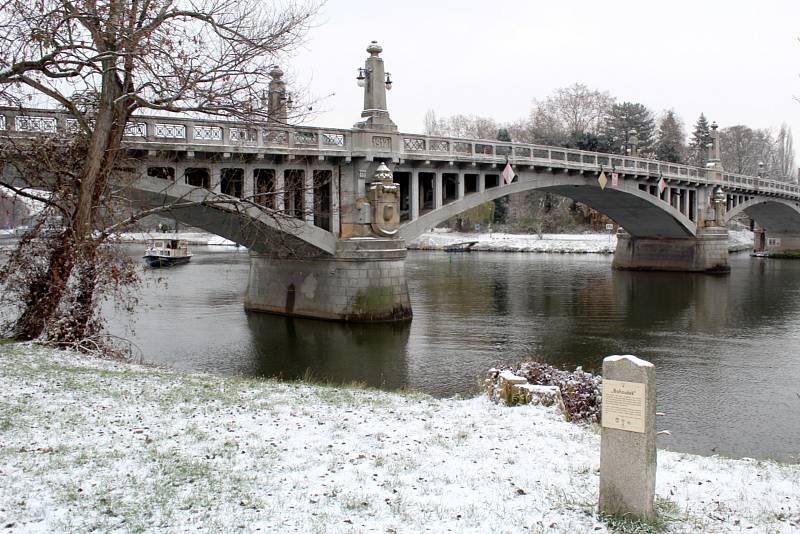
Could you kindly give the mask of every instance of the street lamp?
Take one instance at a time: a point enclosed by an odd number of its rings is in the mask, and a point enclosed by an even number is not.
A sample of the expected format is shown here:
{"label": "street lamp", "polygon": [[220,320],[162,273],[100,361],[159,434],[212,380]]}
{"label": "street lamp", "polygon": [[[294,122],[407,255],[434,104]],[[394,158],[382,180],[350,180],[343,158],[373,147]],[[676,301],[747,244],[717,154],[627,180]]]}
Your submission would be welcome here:
{"label": "street lamp", "polygon": [[[358,71],[357,78],[357,85],[360,87],[365,87],[366,83],[366,79],[372,75],[372,69],[360,67],[356,70]],[[387,90],[391,90],[392,86],[392,81],[390,77],[390,73],[386,71],[384,82]]]}

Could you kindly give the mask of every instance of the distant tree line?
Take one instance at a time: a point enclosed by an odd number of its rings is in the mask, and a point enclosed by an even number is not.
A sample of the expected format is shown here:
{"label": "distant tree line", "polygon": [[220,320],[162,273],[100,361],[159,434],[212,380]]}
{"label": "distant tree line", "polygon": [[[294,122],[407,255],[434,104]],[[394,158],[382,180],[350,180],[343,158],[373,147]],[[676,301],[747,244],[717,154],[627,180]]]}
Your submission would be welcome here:
{"label": "distant tree line", "polygon": [[[703,113],[699,116],[688,140],[683,121],[672,109],[657,114],[641,103],[619,101],[607,92],[591,89],[583,84],[577,83],[571,86],[558,89],[542,100],[535,100],[528,117],[509,123],[501,123],[493,119],[474,115],[456,115],[439,118],[432,109],[425,115],[425,134],[494,140],[502,129],[515,141],[618,154],[629,154],[635,149],[641,157],[700,166],[705,166],[710,138],[710,124]],[[755,175],[761,170],[767,178],[784,181],[797,181],[797,174],[791,129],[785,123],[776,129],[753,128],[745,125],[735,125],[719,129],[723,168],[728,172]]]}
{"label": "distant tree line", "polygon": [[[705,167],[711,138],[711,124],[702,112],[687,139],[683,120],[671,109],[656,113],[641,103],[619,101],[607,92],[592,89],[583,84],[577,84],[555,90],[549,97],[534,101],[528,117],[507,123],[475,115],[458,115],[440,117],[431,109],[425,115],[424,132],[429,135],[498,140],[549,145],[615,154],[637,154],[641,157]],[[601,228],[609,219],[583,205],[555,195],[532,191],[494,200],[492,209],[483,209],[474,213],[472,218],[486,217],[498,227],[514,231],[554,232],[590,227]],[[761,173],[768,178],[790,182],[798,180],[791,129],[783,123],[777,130],[752,128],[742,124],[719,129],[721,154],[724,169],[729,172],[753,175]]]}

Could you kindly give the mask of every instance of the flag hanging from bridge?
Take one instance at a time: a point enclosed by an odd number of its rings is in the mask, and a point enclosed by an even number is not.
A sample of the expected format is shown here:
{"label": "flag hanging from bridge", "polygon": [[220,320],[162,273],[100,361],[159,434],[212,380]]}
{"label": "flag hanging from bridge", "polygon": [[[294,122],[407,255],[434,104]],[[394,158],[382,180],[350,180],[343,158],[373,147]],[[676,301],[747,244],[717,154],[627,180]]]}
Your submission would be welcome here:
{"label": "flag hanging from bridge", "polygon": [[511,163],[507,163],[507,164],[502,172],[502,176],[505,184],[510,184],[513,180],[515,176],[515,173],[510,164]]}
{"label": "flag hanging from bridge", "polygon": [[666,188],[667,187],[665,179],[664,179],[662,175],[658,183],[658,187],[659,195],[663,194],[663,192]]}
{"label": "flag hanging from bridge", "polygon": [[617,172],[612,172],[611,177],[611,186],[612,188],[616,188],[618,187],[619,175]]}
{"label": "flag hanging from bridge", "polygon": [[608,180],[604,172],[603,173],[602,169],[598,177],[598,182],[601,188],[601,190],[604,190]]}

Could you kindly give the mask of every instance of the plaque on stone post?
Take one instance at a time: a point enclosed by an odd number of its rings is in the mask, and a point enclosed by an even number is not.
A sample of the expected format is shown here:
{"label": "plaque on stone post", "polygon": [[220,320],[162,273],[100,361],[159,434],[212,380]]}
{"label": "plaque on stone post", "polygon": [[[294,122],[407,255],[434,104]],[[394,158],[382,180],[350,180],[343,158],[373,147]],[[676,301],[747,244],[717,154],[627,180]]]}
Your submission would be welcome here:
{"label": "plaque on stone post", "polygon": [[656,466],[655,423],[655,369],[653,364],[630,355],[606,357],[603,362],[603,387],[602,396],[599,507],[601,513],[612,515],[629,515],[648,520],[655,517],[654,505]]}

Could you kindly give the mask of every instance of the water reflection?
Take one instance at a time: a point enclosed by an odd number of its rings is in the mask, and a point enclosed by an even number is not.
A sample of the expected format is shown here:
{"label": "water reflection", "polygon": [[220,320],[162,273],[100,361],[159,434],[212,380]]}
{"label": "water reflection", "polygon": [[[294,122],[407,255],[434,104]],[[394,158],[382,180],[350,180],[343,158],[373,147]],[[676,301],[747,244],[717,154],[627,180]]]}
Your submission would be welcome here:
{"label": "water reflection", "polygon": [[246,370],[247,374],[263,376],[276,376],[292,379],[310,376],[317,380],[330,381],[339,383],[354,382],[387,389],[398,389],[406,386],[408,381],[405,354],[411,328],[409,323],[361,325],[346,325],[334,322],[294,319],[249,312],[246,316],[253,351],[252,366]]}

